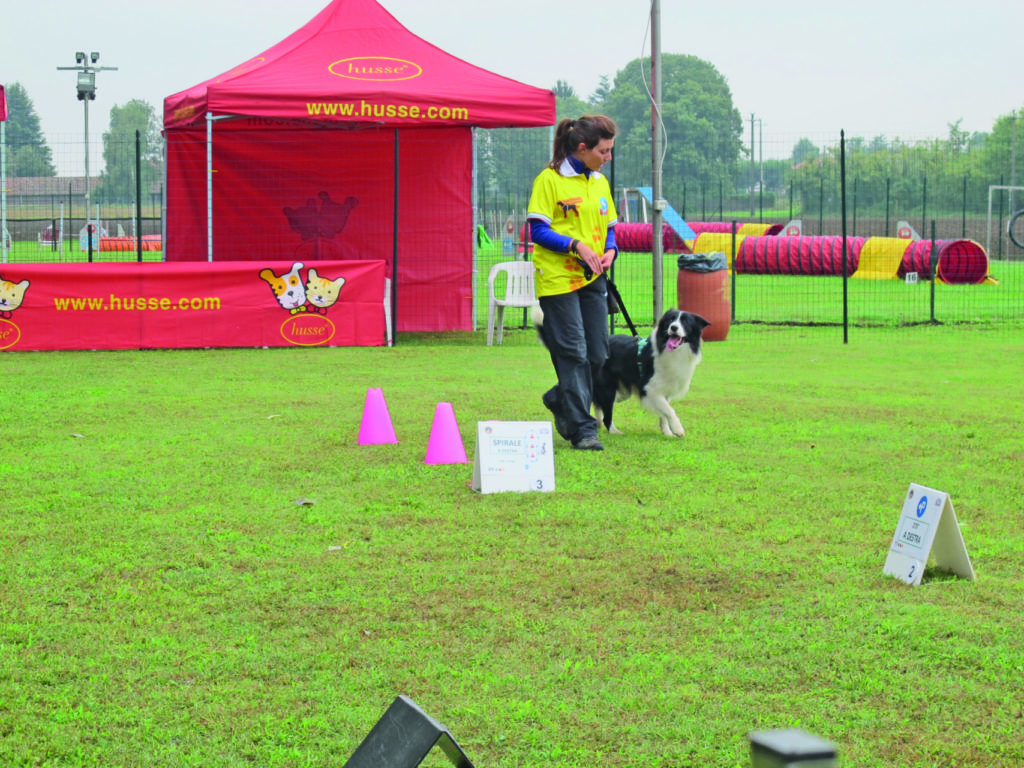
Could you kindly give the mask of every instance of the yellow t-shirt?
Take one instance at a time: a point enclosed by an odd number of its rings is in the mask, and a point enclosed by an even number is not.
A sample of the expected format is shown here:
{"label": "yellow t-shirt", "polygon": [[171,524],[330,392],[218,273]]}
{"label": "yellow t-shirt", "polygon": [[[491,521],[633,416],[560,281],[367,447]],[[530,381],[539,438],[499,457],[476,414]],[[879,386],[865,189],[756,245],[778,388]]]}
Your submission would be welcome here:
{"label": "yellow t-shirt", "polygon": [[[560,173],[546,167],[535,179],[526,217],[545,220],[555,232],[584,242],[600,255],[604,253],[608,227],[617,223],[617,213],[608,181],[600,172],[591,172],[589,177],[575,171],[567,159],[560,168]],[[537,296],[557,295],[574,291],[597,278],[585,279],[583,270],[572,253],[550,251],[536,243],[533,254]]]}

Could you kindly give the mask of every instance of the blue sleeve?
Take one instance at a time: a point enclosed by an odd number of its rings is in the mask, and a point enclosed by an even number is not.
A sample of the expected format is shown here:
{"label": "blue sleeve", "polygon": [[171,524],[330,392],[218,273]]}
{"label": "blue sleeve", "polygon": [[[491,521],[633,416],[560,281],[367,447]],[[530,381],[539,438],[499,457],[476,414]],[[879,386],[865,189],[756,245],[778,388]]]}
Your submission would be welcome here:
{"label": "blue sleeve", "polygon": [[615,230],[614,226],[609,226],[607,230],[605,248],[606,251],[614,248],[616,257],[617,257],[619,251],[615,239]]}
{"label": "blue sleeve", "polygon": [[564,253],[568,253],[572,238],[558,233],[553,230],[548,223],[540,219],[534,218],[528,219],[530,226],[530,239],[535,243],[551,251]]}

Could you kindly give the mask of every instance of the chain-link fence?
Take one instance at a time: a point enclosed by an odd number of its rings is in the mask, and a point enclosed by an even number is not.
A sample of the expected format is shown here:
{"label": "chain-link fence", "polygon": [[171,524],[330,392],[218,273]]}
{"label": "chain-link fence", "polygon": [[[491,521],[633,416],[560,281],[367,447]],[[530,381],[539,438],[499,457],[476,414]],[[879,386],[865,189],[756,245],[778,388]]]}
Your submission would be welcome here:
{"label": "chain-link fence", "polygon": [[[62,175],[40,176],[8,175],[5,185],[5,206],[8,249],[5,256],[8,261],[40,262],[104,261],[136,260],[139,236],[144,237],[144,261],[158,261],[161,257],[157,239],[161,232],[163,215],[162,146],[148,146],[133,139],[116,139],[108,135],[89,142],[88,151],[82,138],[59,137],[49,141],[54,166],[70,170]],[[29,149],[8,142],[7,150],[9,159]],[[87,150],[92,170],[88,178],[85,174]]]}
{"label": "chain-link fence", "polygon": [[[662,266],[664,307],[678,305],[678,254],[687,248],[725,252],[730,264],[725,291],[734,328],[754,324],[896,328],[933,323],[971,323],[1018,331],[1024,322],[1024,252],[1007,236],[1006,225],[1015,210],[1024,205],[1024,190],[1016,185],[1015,148],[993,141],[846,139],[841,148],[838,134],[830,137],[784,137],[754,144],[754,152],[705,179],[680,178],[665,170],[664,197],[692,226],[717,224],[727,232],[712,239],[685,242],[668,235]],[[67,175],[36,177],[9,176],[6,181],[7,261],[80,262],[92,260],[160,260],[164,201],[162,149],[105,137],[89,147],[95,170],[86,188],[82,139],[51,142],[56,167],[74,169]],[[478,130],[475,137],[474,203],[476,248],[474,284],[476,328],[486,328],[489,271],[496,262],[522,259],[526,208],[534,178],[550,157],[553,128]],[[651,185],[650,143],[620,140],[606,172],[615,190],[621,221],[640,226],[649,219],[646,200],[628,190]],[[653,255],[647,248],[623,247],[613,274],[630,314],[642,333],[654,323]],[[507,312],[505,344],[534,337],[524,330],[525,313]],[[899,238],[920,238],[900,261],[878,242]],[[787,238],[794,223],[804,241],[783,251],[770,238]],[[761,235],[729,235],[732,224],[765,225]],[[865,280],[863,265],[880,261],[886,269]],[[834,242],[847,235],[846,264],[841,265],[842,245]],[[963,240],[975,246],[950,246]]]}
{"label": "chain-link fence", "polygon": [[[940,141],[841,140],[839,133],[815,143],[801,137],[768,145],[776,160],[746,159],[711,179],[664,178],[665,199],[695,230],[718,229],[725,233],[694,241],[664,236],[662,306],[681,306],[678,255],[689,247],[699,251],[706,244],[727,255],[730,268],[722,289],[733,326],[760,324],[894,329],[919,325],[970,323],[1018,332],[1024,323],[1024,252],[1007,235],[1006,226],[1014,210],[1024,205],[1024,188],[1014,189],[1010,152]],[[496,133],[498,147],[516,146],[508,163],[479,164],[478,198],[484,245],[478,250],[481,277],[498,261],[522,258],[522,228],[532,179],[550,156],[550,129]],[[643,334],[654,323],[654,269],[648,229],[646,248],[631,248],[629,238],[618,236],[621,252],[613,274],[632,319]],[[608,174],[615,190],[621,222],[649,222],[649,205],[633,189],[651,185],[651,148],[618,140]],[[512,313],[504,339],[534,341],[520,314]],[[814,151],[795,163],[791,151],[800,146]],[[842,263],[844,233],[846,238],[846,264]],[[486,309],[486,288],[478,289]]]}

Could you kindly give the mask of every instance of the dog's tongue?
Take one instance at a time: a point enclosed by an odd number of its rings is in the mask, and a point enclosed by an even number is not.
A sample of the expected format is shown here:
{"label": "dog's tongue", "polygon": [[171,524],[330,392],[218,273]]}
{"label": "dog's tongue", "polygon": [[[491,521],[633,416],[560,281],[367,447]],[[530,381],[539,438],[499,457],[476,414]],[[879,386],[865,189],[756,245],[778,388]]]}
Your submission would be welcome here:
{"label": "dog's tongue", "polygon": [[666,348],[669,352],[673,350],[680,346],[682,340],[675,336],[671,336],[666,343]]}

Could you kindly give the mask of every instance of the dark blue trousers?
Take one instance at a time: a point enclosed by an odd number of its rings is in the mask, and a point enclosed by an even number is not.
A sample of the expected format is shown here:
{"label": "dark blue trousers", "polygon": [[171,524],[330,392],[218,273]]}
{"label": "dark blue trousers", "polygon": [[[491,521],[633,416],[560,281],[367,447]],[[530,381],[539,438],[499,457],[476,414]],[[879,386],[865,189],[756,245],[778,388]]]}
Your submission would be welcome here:
{"label": "dark blue trousers", "polygon": [[603,275],[593,282],[571,293],[539,297],[540,307],[544,314],[542,332],[559,382],[546,397],[553,400],[566,419],[573,443],[588,437],[597,437],[598,422],[590,413],[594,378],[608,355],[608,324],[607,285]]}

